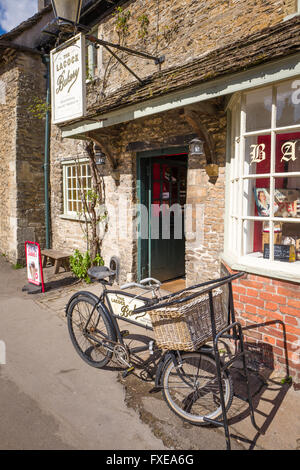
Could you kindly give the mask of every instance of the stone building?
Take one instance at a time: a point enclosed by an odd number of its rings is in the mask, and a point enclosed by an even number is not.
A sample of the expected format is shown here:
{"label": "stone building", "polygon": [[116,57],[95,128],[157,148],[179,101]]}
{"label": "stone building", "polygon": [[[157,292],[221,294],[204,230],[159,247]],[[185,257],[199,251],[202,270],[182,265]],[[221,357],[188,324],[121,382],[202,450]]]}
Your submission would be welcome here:
{"label": "stone building", "polygon": [[[230,272],[245,271],[247,275],[236,284],[234,290],[236,312],[246,329],[247,339],[258,359],[293,376],[295,382],[300,382],[300,315],[300,218],[300,118],[299,114],[300,86],[300,6],[297,0],[199,1],[192,0],[154,1],[131,0],[126,2],[86,2],[87,12],[94,4],[94,9],[85,22],[97,37],[166,59],[160,64],[118,51],[127,69],[103,47],[96,48],[87,43],[87,111],[84,117],[52,126],[51,139],[51,207],[52,247],[60,250],[87,249],[79,214],[81,202],[75,175],[79,168],[86,191],[92,186],[87,143],[92,141],[106,154],[106,163],[97,169],[103,182],[108,229],[102,233],[101,253],[107,264],[113,255],[120,259],[120,282],[153,276],[163,280],[182,277],[188,286]],[[173,203],[188,207],[185,236],[164,240],[161,233],[154,235],[158,220]],[[192,154],[190,142],[199,137],[204,143],[204,154]],[[135,209],[141,204],[152,211],[150,217]]]}
{"label": "stone building", "polygon": [[44,124],[41,120],[34,117],[30,110],[37,100],[44,101],[46,92],[46,82],[44,77],[46,69],[42,61],[43,54],[38,48],[41,30],[53,15],[49,7],[44,13],[39,13],[10,32],[0,37],[0,167],[0,252],[5,255],[12,263],[23,263],[25,258],[24,241],[31,240],[45,244],[44,187],[43,167],[44,141]]}

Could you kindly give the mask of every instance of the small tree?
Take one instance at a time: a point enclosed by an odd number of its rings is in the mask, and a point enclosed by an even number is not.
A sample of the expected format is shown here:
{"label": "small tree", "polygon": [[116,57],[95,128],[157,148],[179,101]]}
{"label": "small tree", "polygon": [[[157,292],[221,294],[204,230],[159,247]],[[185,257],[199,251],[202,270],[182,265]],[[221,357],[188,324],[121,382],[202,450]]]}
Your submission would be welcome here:
{"label": "small tree", "polygon": [[96,260],[98,255],[100,255],[103,238],[100,232],[100,224],[105,222],[104,233],[107,231],[107,212],[104,203],[104,182],[103,177],[99,173],[95,160],[94,145],[91,141],[86,146],[86,150],[89,156],[89,162],[92,178],[92,185],[91,189],[85,189],[83,183],[79,169],[79,163],[77,159],[77,180],[82,204],[81,205],[81,211],[78,211],[80,222],[87,244],[87,251],[89,251],[91,260]]}

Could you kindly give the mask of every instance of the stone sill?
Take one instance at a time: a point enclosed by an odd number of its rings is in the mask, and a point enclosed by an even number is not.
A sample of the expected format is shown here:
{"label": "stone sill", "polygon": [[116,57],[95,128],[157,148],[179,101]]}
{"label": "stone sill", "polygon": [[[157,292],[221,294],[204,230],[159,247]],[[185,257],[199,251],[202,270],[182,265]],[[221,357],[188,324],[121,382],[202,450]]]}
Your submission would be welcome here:
{"label": "stone sill", "polygon": [[284,18],[283,17],[283,21],[287,21],[299,15],[300,15],[300,12],[295,12],[297,13],[291,14],[289,15]]}
{"label": "stone sill", "polygon": [[284,281],[287,281],[300,284],[300,261],[291,263],[286,263],[278,261],[271,261],[264,259],[248,256],[244,256],[239,259],[233,255],[229,255],[228,253],[223,253],[221,256],[221,261],[224,261],[228,267],[235,271],[244,271],[251,274],[260,275],[264,277],[273,278]]}
{"label": "stone sill", "polygon": [[[59,216],[60,219],[74,221],[81,222],[85,222],[85,219],[76,215],[67,214],[63,214]],[[91,223],[89,220],[88,223]]]}

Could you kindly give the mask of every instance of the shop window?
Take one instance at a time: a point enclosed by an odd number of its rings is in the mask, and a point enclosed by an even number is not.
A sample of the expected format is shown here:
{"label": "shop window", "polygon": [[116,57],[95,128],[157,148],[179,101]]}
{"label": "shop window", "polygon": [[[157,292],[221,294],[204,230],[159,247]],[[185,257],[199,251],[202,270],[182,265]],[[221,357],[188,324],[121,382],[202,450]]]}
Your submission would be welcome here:
{"label": "shop window", "polygon": [[92,185],[91,178],[91,171],[88,161],[82,162],[67,162],[63,163],[63,179],[64,211],[64,215],[78,218],[82,215],[84,208],[84,200],[88,201],[88,191],[91,190]]}
{"label": "shop window", "polygon": [[278,272],[297,273],[300,280],[300,116],[299,95],[296,85],[300,83],[299,79],[241,94],[232,107],[232,141],[231,158],[228,164],[227,230],[225,253],[245,266],[265,269]]}

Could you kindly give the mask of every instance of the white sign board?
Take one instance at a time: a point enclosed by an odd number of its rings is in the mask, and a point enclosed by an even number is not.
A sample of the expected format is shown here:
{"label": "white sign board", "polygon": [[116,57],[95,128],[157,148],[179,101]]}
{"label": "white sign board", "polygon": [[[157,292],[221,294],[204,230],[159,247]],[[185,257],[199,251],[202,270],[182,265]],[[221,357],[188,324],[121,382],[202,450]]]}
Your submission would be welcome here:
{"label": "white sign board", "polygon": [[52,123],[56,124],[79,118],[85,115],[86,107],[86,88],[85,84],[86,80],[85,47],[85,38],[81,33],[67,41],[61,46],[51,51],[50,55],[51,61],[51,91],[52,113]]}
{"label": "white sign board", "polygon": [[112,308],[115,315],[132,320],[144,326],[152,327],[151,318],[147,312],[137,313],[133,313],[133,309],[134,310],[145,305],[145,302],[136,298],[127,296],[126,294],[106,293]]}

